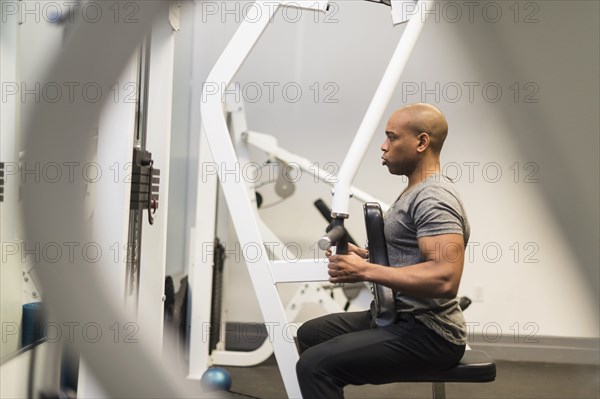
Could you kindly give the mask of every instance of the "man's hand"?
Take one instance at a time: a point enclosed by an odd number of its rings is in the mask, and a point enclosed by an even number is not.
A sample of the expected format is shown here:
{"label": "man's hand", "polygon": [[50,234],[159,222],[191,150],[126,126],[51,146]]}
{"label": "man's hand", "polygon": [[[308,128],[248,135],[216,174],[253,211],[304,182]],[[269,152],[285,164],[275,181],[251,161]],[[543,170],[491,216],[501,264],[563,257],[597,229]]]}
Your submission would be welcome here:
{"label": "man's hand", "polygon": [[364,281],[366,280],[366,270],[373,266],[355,252],[352,252],[346,255],[332,255],[328,256],[330,262],[328,266],[328,273],[330,276],[329,282],[333,283],[352,283]]}
{"label": "man's hand", "polygon": [[[362,248],[350,243],[348,243],[348,254],[352,254],[353,253],[357,255],[362,258],[367,258],[368,256],[368,252],[366,249]],[[332,249],[328,249],[325,254],[328,258],[332,256],[333,254],[331,250]]]}

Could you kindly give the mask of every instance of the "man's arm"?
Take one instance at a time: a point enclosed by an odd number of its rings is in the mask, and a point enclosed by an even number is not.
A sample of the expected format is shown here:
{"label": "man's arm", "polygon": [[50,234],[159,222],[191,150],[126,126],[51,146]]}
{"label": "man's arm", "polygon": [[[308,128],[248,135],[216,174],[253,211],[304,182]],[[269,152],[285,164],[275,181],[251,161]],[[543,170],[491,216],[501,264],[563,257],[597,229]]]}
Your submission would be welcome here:
{"label": "man's arm", "polygon": [[424,262],[418,264],[402,267],[388,267],[370,263],[355,254],[330,256],[329,268],[330,282],[339,283],[367,281],[387,286],[404,294],[415,297],[436,298],[453,298],[457,295],[464,263],[464,237],[459,234],[444,234],[440,235],[423,237],[417,239]]}

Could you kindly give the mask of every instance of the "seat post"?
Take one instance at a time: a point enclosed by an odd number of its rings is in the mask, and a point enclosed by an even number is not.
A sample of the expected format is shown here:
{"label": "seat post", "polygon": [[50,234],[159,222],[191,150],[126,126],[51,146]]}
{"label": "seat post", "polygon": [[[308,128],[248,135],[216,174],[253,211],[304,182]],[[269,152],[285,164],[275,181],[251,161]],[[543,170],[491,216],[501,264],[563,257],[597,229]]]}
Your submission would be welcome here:
{"label": "seat post", "polygon": [[432,384],[432,387],[433,399],[444,399],[446,398],[445,393],[445,383],[443,382],[436,382]]}

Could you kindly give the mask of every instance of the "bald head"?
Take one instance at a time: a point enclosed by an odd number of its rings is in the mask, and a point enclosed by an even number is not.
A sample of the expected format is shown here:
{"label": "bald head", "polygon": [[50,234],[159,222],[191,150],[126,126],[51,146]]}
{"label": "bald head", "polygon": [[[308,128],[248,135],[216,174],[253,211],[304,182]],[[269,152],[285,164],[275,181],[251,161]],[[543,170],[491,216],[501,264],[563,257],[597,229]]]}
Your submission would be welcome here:
{"label": "bald head", "polygon": [[393,113],[390,119],[390,123],[395,124],[401,124],[407,129],[413,132],[417,136],[422,133],[427,133],[430,137],[430,146],[435,154],[439,154],[442,148],[448,132],[448,125],[446,119],[440,110],[433,105],[422,103],[417,103],[404,106]]}

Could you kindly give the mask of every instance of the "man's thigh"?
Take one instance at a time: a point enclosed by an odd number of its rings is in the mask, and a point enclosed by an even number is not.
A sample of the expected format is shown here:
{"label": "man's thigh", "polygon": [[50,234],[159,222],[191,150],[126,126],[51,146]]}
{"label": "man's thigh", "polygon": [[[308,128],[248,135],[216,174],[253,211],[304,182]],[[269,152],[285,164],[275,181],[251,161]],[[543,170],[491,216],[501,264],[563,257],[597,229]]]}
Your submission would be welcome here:
{"label": "man's thigh", "polygon": [[341,335],[368,329],[370,329],[371,324],[371,320],[369,311],[362,311],[360,312],[347,312],[331,314],[307,321],[299,329],[297,335],[301,353],[308,348],[319,344]]}
{"label": "man's thigh", "polygon": [[368,384],[382,384],[396,381],[402,376],[447,369],[457,362],[462,355],[457,347],[447,342],[425,326],[413,320],[403,321],[385,328],[367,329],[337,336],[307,350],[302,355],[304,361],[314,367],[316,371],[331,376],[340,387],[349,384],[357,385]]}

